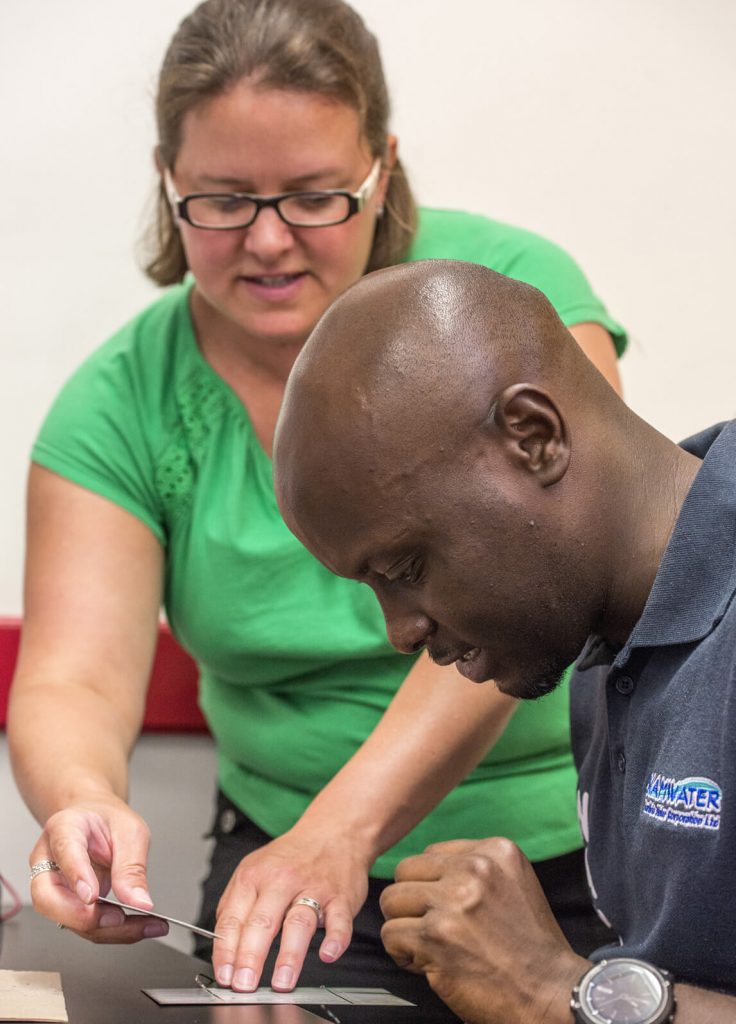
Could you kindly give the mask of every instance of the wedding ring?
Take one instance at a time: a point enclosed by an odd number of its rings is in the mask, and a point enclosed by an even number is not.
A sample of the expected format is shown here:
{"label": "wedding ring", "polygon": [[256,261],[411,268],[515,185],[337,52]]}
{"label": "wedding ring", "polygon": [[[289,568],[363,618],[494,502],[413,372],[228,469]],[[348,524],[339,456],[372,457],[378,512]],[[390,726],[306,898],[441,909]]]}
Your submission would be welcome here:
{"label": "wedding ring", "polygon": [[291,905],[292,907],[300,905],[307,906],[314,911],[317,917],[318,926],[322,926],[322,910],[321,903],[317,900],[306,896],[295,899]]}
{"label": "wedding ring", "polygon": [[30,871],[29,880],[30,882],[39,874],[51,871],[61,871],[59,864],[52,860],[43,860],[31,865]]}

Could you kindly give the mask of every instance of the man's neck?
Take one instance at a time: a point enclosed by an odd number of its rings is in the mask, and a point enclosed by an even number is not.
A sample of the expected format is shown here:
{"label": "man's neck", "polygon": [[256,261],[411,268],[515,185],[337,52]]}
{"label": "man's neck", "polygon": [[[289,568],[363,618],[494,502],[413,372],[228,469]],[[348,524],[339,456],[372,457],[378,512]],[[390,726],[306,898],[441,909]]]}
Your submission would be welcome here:
{"label": "man's neck", "polygon": [[[685,499],[702,464],[700,460],[653,431],[654,437],[645,450],[634,453],[620,476],[620,526],[616,537],[614,567],[606,609],[601,624],[600,634],[616,645],[623,645],[641,616]],[[646,461],[645,483],[642,487],[642,461]]]}

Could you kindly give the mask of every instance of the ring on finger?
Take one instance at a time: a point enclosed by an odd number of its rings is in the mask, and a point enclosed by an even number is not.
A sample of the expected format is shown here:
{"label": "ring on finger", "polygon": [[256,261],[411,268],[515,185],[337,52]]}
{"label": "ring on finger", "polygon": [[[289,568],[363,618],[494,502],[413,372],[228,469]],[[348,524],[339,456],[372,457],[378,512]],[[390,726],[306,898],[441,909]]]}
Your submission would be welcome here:
{"label": "ring on finger", "polygon": [[303,896],[294,900],[291,905],[293,907],[301,905],[307,906],[314,911],[317,917],[318,926],[322,927],[323,919],[322,908],[321,903],[317,900],[307,896]]}
{"label": "ring on finger", "polygon": [[51,871],[60,871],[61,869],[58,863],[49,859],[37,862],[30,867],[29,881],[31,881],[40,874]]}

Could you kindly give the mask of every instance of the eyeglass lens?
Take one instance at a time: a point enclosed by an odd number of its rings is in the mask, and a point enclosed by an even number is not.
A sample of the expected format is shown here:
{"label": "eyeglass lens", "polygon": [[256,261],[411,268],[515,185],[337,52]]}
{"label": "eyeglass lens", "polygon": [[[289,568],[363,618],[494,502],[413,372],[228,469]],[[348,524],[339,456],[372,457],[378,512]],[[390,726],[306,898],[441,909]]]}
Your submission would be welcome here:
{"label": "eyeglass lens", "polygon": [[[347,195],[341,194],[332,195],[323,193],[298,193],[280,199],[276,205],[283,218],[292,226],[324,226],[339,223],[347,218],[350,212],[350,201]],[[259,206],[254,200],[236,195],[225,194],[194,197],[187,200],[187,215],[196,226],[227,228],[246,226],[253,222]]]}

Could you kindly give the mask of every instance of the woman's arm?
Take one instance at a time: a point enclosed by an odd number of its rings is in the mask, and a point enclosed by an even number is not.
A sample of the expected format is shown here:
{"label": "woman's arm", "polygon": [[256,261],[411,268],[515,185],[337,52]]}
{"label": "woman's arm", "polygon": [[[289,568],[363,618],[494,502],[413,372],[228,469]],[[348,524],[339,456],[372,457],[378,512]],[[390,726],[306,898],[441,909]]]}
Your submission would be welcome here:
{"label": "woman's arm", "polygon": [[599,324],[586,322],[573,325],[568,329],[583,351],[618,394],[622,396],[622,387],[618,367],[616,350],[611,336],[607,330]]}
{"label": "woman's arm", "polygon": [[[106,889],[110,879],[120,900],[150,906],[145,870],[149,829],[126,805],[128,757],[142,722],[148,676],[156,643],[162,567],[162,549],[150,530],[129,513],[100,497],[35,464],[29,476],[25,608],[22,642],[9,705],[8,736],[13,768],[20,791],[44,829],[31,855],[32,862],[48,859],[58,862],[62,870],[38,875],[31,884],[34,905],[41,913],[97,940],[102,911],[93,903],[101,888]],[[106,908],[105,919],[114,923],[104,931],[105,941],[133,941],[153,922],[132,918],[121,925],[122,913]]]}

